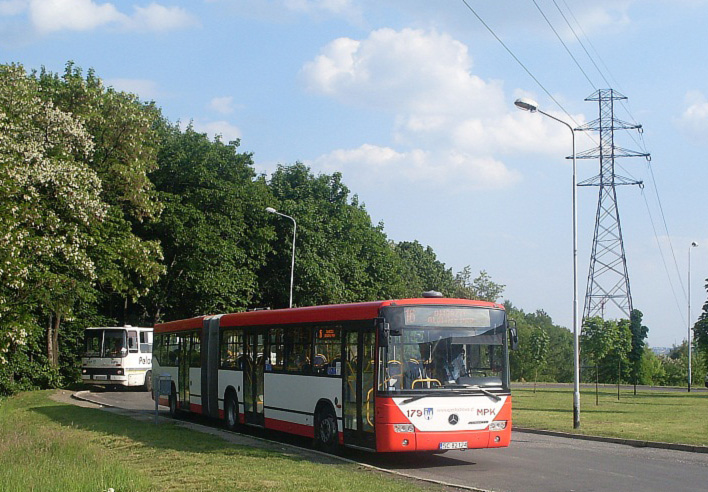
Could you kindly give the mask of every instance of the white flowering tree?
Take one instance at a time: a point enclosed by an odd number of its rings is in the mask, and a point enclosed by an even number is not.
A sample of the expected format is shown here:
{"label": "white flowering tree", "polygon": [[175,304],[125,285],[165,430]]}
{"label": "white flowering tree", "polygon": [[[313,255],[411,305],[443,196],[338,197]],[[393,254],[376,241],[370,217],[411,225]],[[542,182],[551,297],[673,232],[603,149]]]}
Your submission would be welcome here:
{"label": "white flowering tree", "polygon": [[147,173],[156,169],[159,140],[155,127],[161,115],[152,103],[144,104],[134,95],[107,88],[91,69],[85,77],[79,68],[69,61],[62,76],[42,70],[36,77],[42,89],[43,97],[50,100],[58,107],[79,119],[92,137],[94,148],[88,164],[102,182],[101,198],[108,206],[105,220],[96,226],[94,233],[95,242],[88,250],[96,266],[98,294],[104,297],[103,303],[126,305],[128,300],[135,301],[146,294],[164,272],[161,249],[158,241],[143,240],[134,233],[134,224],[155,219],[163,209]]}
{"label": "white flowering tree", "polygon": [[75,298],[86,294],[95,277],[95,264],[87,251],[95,244],[90,230],[103,220],[108,208],[101,198],[101,180],[88,164],[94,148],[91,137],[79,120],[72,115],[59,109],[50,101],[42,100],[36,79],[26,74],[21,65],[0,65],[0,365],[6,363],[8,351],[23,343],[28,330],[35,324],[33,316],[43,309],[50,318],[47,346],[50,363],[57,365],[57,331],[62,318],[70,314]]}

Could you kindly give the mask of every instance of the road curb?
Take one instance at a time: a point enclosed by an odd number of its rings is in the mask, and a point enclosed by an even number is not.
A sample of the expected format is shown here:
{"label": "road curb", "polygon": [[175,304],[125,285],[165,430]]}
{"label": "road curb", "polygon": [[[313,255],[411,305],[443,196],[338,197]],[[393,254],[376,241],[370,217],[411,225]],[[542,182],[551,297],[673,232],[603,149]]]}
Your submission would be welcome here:
{"label": "road curb", "polygon": [[697,453],[708,453],[708,446],[692,445],[628,439],[597,436],[571,433],[539,429],[523,428],[514,426],[513,431],[567,438],[618,444],[642,448],[652,448],[673,450]]}
{"label": "road curb", "polygon": [[85,390],[83,391],[79,391],[71,394],[71,397],[78,400],[88,402],[96,405],[100,407],[111,408],[115,408],[114,406],[106,403],[101,403],[97,401],[93,400],[85,395],[86,393],[90,393],[90,391]]}

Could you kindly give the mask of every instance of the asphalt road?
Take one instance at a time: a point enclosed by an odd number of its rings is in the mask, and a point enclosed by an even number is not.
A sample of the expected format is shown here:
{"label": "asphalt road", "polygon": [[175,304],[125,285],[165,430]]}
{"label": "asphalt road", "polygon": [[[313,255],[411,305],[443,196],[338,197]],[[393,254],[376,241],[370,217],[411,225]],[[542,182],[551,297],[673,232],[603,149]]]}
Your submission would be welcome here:
{"label": "asphalt road", "polygon": [[[607,491],[655,492],[676,491],[708,491],[708,453],[697,453],[649,448],[638,448],[622,445],[518,432],[513,432],[512,443],[510,448],[460,451],[450,451],[443,455],[376,455],[368,453],[350,452],[346,454],[348,458],[424,478],[500,492]],[[154,412],[154,403],[148,393],[131,391],[101,392],[95,391],[89,396],[94,400],[138,413]],[[706,425],[705,419],[697,419],[696,425]]]}

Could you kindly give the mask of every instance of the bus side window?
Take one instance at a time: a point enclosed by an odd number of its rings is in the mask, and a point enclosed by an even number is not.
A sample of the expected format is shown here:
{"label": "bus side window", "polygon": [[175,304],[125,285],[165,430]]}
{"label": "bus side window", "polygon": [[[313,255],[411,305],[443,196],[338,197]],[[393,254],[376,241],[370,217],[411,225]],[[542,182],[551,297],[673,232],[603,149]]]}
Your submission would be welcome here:
{"label": "bus side window", "polygon": [[270,358],[271,370],[280,371],[284,369],[285,350],[284,339],[284,332],[283,328],[273,328],[269,330],[270,344]]}
{"label": "bus side window", "polygon": [[311,349],[312,345],[311,330],[309,327],[303,327],[297,326],[289,329],[285,337],[285,345],[287,356],[287,371],[292,373],[311,374]]}
{"label": "bus side window", "polygon": [[137,353],[138,351],[138,338],[137,331],[128,331],[128,344],[129,352],[133,353]]}
{"label": "bus side window", "polygon": [[140,340],[140,344],[139,348],[141,353],[152,353],[152,344],[149,338],[149,332],[144,332],[144,331],[139,333]]}
{"label": "bus side window", "polygon": [[221,367],[225,369],[243,369],[242,365],[243,359],[243,353],[242,349],[243,343],[243,335],[242,330],[233,329],[229,329],[222,332],[221,345]]}
{"label": "bus side window", "polygon": [[316,327],[314,331],[315,336],[314,340],[315,348],[312,365],[313,373],[320,375],[340,376],[342,369],[341,346],[341,327],[337,325],[324,325]]}

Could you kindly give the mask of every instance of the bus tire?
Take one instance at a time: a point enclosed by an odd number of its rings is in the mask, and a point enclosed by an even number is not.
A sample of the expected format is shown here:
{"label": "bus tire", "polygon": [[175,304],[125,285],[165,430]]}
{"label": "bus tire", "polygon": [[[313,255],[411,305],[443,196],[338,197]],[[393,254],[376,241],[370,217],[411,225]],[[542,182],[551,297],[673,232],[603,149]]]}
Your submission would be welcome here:
{"label": "bus tire", "polygon": [[315,435],[314,440],[315,448],[330,454],[334,454],[338,451],[339,439],[336,416],[333,410],[328,406],[324,406],[317,410],[315,418]]}
{"label": "bus tire", "polygon": [[150,392],[150,394],[153,390],[152,372],[151,371],[147,371],[145,377],[145,379],[143,387],[144,391]]}
{"label": "bus tire", "polygon": [[227,429],[231,431],[235,431],[239,429],[239,419],[238,402],[236,397],[234,393],[230,392],[227,396],[225,400],[225,425]]}
{"label": "bus tire", "polygon": [[172,418],[176,417],[178,413],[177,402],[177,396],[173,387],[171,394],[170,394],[168,399],[169,405],[169,413]]}

